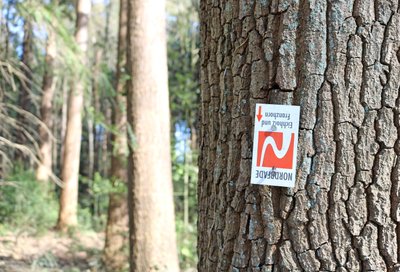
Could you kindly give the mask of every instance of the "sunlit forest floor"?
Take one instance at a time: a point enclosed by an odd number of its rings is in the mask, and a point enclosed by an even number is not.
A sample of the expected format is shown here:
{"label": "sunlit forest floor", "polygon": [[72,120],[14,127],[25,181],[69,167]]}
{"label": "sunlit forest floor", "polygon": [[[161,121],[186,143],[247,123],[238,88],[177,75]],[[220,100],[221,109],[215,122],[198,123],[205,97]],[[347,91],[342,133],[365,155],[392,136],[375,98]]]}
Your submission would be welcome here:
{"label": "sunlit forest floor", "polygon": [[0,271],[9,272],[21,272],[42,271],[53,272],[64,271],[68,272],[83,271],[101,271],[101,254],[104,243],[104,233],[99,233],[87,231],[83,232],[75,232],[71,234],[61,234],[51,231],[38,236],[32,234],[27,231],[20,231],[16,233],[9,232],[0,237]]}
{"label": "sunlit forest floor", "polygon": [[[96,179],[90,183],[84,180],[81,182],[82,188],[80,199],[78,217],[78,226],[64,233],[53,230],[58,218],[58,197],[54,189],[50,193],[40,188],[32,170],[23,170],[19,167],[15,167],[5,180],[7,185],[0,186],[0,272],[82,272],[100,272],[105,271],[105,266],[102,260],[104,247],[108,205],[108,191],[100,188],[102,184],[107,183],[102,179]],[[176,228],[181,271],[188,272],[196,271],[197,258],[196,249],[196,224],[193,213],[188,222],[184,223],[182,212],[178,212],[176,220]],[[126,239],[126,245],[120,253],[126,260],[126,271],[128,271],[128,257],[129,243]],[[127,239],[129,231],[127,227],[125,232]],[[92,188],[89,194],[85,188]]]}

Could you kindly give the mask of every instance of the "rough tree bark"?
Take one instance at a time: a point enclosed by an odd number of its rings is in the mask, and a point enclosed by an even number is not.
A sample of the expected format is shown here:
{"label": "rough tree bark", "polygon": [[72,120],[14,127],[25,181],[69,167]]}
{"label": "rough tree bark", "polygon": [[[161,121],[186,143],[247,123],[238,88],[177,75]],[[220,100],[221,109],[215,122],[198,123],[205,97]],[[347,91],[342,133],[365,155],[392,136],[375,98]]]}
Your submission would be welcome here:
{"label": "rough tree bark", "polygon": [[159,0],[129,0],[128,33],[128,52],[127,63],[128,73],[131,78],[128,83],[128,123],[131,129],[129,135],[128,144],[130,149],[128,173],[128,189],[130,236],[130,257],[131,271],[179,271],[176,245],[170,150],[170,131],[166,40],[165,1]]}
{"label": "rough tree bark", "polygon": [[[115,87],[116,93],[113,108],[112,124],[116,127],[117,133],[112,136],[112,143],[113,147],[111,159],[111,178],[117,190],[120,183],[127,184],[127,162],[126,107],[126,84],[123,77],[126,63],[127,22],[128,20],[128,0],[120,0],[119,25],[118,52],[118,57],[116,71]],[[104,253],[104,257],[106,265],[109,271],[120,271],[125,265],[126,261],[126,257],[123,253],[123,249],[127,243],[128,223],[128,214],[127,197],[126,193],[121,190],[121,192],[114,192],[109,194],[109,198],[108,219],[107,223]]]}
{"label": "rough tree bark", "polygon": [[[77,75],[76,82],[69,95],[66,132],[64,144],[62,171],[62,179],[64,183],[61,193],[60,200],[60,208],[57,229],[64,230],[71,226],[77,225],[78,184],[80,157],[82,126],[82,116],[83,101],[85,82],[81,75]],[[86,55],[88,40],[88,27],[91,4],[91,0],[78,0],[76,9],[77,15],[75,39],[79,47],[79,53],[81,56],[82,65],[84,66],[86,62]]]}
{"label": "rough tree bark", "polygon": [[[220,1],[202,0],[201,5],[201,85],[202,101],[200,173],[199,188],[199,271],[399,271],[400,222],[400,141],[399,94],[400,74],[400,17],[398,1],[385,0],[347,1],[276,1]],[[250,185],[250,175],[255,103],[278,103],[301,105],[301,126],[299,136],[298,164],[296,185],[293,189]]]}
{"label": "rough tree bark", "polygon": [[53,86],[54,72],[54,60],[56,56],[56,44],[54,32],[49,31],[48,39],[46,47],[45,68],[45,72],[43,77],[42,90],[42,96],[40,113],[41,115],[41,120],[46,127],[40,126],[39,130],[40,138],[40,145],[39,149],[41,161],[37,169],[36,174],[37,180],[46,183],[49,179],[50,174],[52,170],[52,158],[53,152],[52,144],[53,142],[49,133],[53,127],[52,104],[55,87]]}

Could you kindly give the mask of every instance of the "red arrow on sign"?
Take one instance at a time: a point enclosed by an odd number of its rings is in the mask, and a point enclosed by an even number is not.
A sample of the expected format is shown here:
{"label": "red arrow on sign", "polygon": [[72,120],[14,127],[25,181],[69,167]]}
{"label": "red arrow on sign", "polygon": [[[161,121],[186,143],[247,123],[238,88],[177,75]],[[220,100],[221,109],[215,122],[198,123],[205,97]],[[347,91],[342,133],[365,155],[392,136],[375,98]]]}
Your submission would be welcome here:
{"label": "red arrow on sign", "polygon": [[257,117],[257,118],[259,122],[262,118],[261,110],[261,106],[259,106]]}

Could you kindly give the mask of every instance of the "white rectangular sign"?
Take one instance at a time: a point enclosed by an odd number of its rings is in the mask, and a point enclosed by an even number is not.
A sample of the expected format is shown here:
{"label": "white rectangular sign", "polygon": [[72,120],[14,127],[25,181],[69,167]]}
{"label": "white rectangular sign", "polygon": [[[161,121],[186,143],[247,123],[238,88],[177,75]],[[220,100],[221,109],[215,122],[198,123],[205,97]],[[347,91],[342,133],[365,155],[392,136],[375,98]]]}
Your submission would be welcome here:
{"label": "white rectangular sign", "polygon": [[268,185],[286,187],[294,187],[296,175],[296,165],[298,138],[300,107],[298,106],[263,104],[256,104],[254,134],[252,160],[251,183],[253,184]]}

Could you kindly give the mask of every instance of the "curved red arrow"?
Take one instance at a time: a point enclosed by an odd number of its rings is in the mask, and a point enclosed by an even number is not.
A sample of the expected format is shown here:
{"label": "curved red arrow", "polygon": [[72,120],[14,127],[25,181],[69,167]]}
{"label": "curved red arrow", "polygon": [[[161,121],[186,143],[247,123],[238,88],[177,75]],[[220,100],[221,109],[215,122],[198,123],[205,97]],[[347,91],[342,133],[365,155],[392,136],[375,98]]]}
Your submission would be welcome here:
{"label": "curved red arrow", "polygon": [[258,113],[258,114],[256,115],[258,120],[259,122],[262,118],[261,110],[261,106],[259,106]]}

